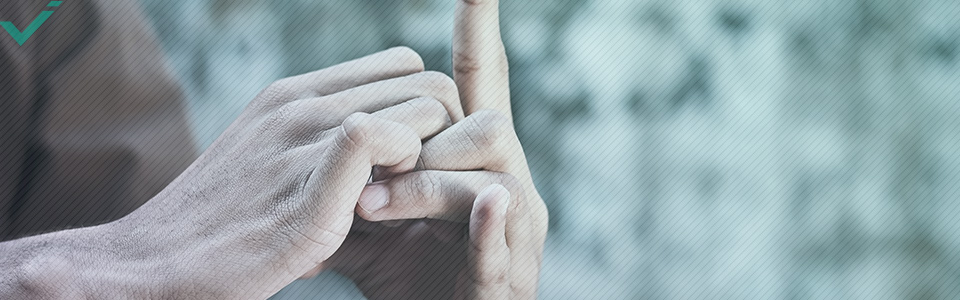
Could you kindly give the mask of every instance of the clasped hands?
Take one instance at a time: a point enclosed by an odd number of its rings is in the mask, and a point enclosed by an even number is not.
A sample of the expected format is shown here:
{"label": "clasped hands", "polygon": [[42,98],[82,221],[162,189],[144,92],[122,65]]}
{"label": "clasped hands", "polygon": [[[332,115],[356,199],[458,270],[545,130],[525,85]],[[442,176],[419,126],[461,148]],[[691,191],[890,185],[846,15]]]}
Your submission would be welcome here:
{"label": "clasped hands", "polygon": [[185,295],[241,298],[270,296],[297,278],[330,268],[353,280],[367,297],[407,299],[535,299],[547,222],[547,210],[532,181],[524,154],[511,121],[507,60],[499,33],[497,1],[459,1],[453,50],[455,81],[439,72],[425,72],[421,58],[408,48],[396,48],[315,72],[279,80],[263,91],[228,129],[192,166],[155,198],[130,215],[109,225],[118,234],[153,251],[152,265],[164,269],[158,294],[176,297]]}

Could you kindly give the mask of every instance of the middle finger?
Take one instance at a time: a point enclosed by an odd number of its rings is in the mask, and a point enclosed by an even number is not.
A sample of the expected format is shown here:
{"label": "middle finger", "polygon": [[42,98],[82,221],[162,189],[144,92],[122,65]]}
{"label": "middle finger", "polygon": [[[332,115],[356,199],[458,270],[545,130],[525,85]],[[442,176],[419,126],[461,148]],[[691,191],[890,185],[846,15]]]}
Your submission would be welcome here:
{"label": "middle finger", "polygon": [[463,121],[455,124],[424,143],[421,152],[419,167],[423,169],[457,171],[476,170],[480,169],[508,173],[523,179],[530,179],[530,174],[522,147],[512,127],[511,122],[505,115],[491,111],[481,111],[470,116]]}
{"label": "middle finger", "polygon": [[519,179],[508,174],[488,171],[435,171],[431,170],[414,172],[400,175],[385,181],[367,185],[361,194],[356,212],[365,220],[374,221],[417,219],[423,218],[465,223],[469,220],[473,202],[481,190],[493,184],[498,184],[507,188],[513,198],[510,203],[516,203],[526,196],[525,191]]}
{"label": "middle finger", "polygon": [[321,128],[331,128],[339,125],[351,114],[357,112],[371,113],[416,98],[427,97],[439,100],[446,109],[452,121],[456,122],[463,118],[463,111],[459,104],[459,98],[455,85],[451,79],[442,73],[434,72],[423,72],[412,75],[377,82],[361,86],[338,93],[322,97],[302,99],[289,104],[289,110],[315,114],[322,114],[325,120],[324,124],[316,124]]}

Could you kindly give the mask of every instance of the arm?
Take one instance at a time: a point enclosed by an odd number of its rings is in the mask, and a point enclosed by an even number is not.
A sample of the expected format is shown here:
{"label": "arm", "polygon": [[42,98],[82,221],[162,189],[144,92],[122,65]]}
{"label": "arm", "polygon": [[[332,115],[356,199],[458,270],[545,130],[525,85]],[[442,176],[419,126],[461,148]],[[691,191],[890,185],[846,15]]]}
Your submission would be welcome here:
{"label": "arm", "polygon": [[105,298],[111,295],[128,295],[138,298],[149,298],[150,291],[139,287],[156,285],[155,274],[160,274],[161,264],[139,264],[125,254],[134,252],[127,249],[107,248],[116,245],[107,238],[108,226],[97,226],[63,231],[0,243],[0,253],[4,253],[0,261],[0,284],[0,299],[66,299]]}
{"label": "arm", "polygon": [[119,220],[100,226],[70,230],[0,243],[0,298],[230,298],[266,298],[331,256],[343,241],[351,225],[358,199],[374,165],[399,173],[414,169],[423,139],[448,127],[452,117],[462,115],[453,81],[440,73],[423,72],[423,64],[418,55],[409,49],[397,48],[323,70],[277,81],[261,93],[215,143],[181,175],[143,206]]}
{"label": "arm", "polygon": [[[533,182],[521,144],[514,130],[511,116],[507,58],[499,35],[498,0],[457,0],[453,52],[454,73],[466,117],[424,143],[420,158],[421,171],[399,175],[366,186],[356,211],[363,219],[376,222],[429,218],[408,227],[373,230],[361,236],[357,244],[386,244],[387,254],[379,256],[362,251],[365,247],[342,255],[347,262],[333,262],[333,267],[356,281],[366,296],[372,299],[535,299],[548,223],[548,211]],[[433,239],[416,234],[424,231],[420,224],[428,225],[438,238]],[[396,274],[402,278],[391,280],[382,274]],[[408,269],[420,269],[418,273]]]}

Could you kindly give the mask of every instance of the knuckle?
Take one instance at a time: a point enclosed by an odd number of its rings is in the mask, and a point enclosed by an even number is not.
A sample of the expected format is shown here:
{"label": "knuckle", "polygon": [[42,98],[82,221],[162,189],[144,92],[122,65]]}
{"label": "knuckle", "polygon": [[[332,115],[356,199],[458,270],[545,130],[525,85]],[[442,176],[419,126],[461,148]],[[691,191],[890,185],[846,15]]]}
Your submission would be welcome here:
{"label": "knuckle", "polygon": [[263,131],[268,132],[275,132],[285,125],[285,124],[289,125],[289,121],[293,118],[293,115],[297,112],[289,105],[284,105],[269,113],[265,116],[265,120],[261,126]]}
{"label": "knuckle", "polygon": [[[422,118],[429,118],[433,116],[447,116],[447,112],[445,106],[438,100],[434,98],[430,97],[422,97],[414,100],[409,103],[415,108]],[[449,116],[448,118],[448,124],[449,122]]]}
{"label": "knuckle", "polygon": [[275,93],[282,92],[286,91],[290,89],[290,81],[285,78],[284,79],[280,79],[269,84],[265,91],[273,92]]}
{"label": "knuckle", "polygon": [[[459,74],[472,74],[478,72],[482,67],[482,62],[476,56],[471,54],[464,50],[459,50],[454,52],[454,61],[456,62],[453,67],[455,72]],[[481,0],[472,1],[468,1],[465,0],[464,3],[477,2]]]}
{"label": "knuckle", "polygon": [[283,123],[279,125],[288,130],[298,131],[303,130],[311,124],[311,119],[304,109],[302,103],[298,102],[290,102],[292,103],[283,104],[277,109],[275,114],[281,115]]}
{"label": "knuckle", "polygon": [[265,129],[265,132],[269,132],[278,143],[277,145],[281,151],[309,143],[313,138],[316,130],[313,130],[314,125],[310,118],[305,117],[303,112],[296,111],[283,113],[281,117],[274,118],[270,123],[269,127]]}
{"label": "knuckle", "polygon": [[513,195],[518,196],[525,195],[526,191],[523,183],[520,179],[515,176],[511,174],[505,173],[499,173],[496,179],[498,184],[502,185],[505,188]]}
{"label": "knuckle", "polygon": [[286,105],[280,105],[277,109],[270,113],[270,118],[280,120],[285,120],[289,119],[294,112],[293,106],[291,103]]}
{"label": "knuckle", "polygon": [[434,71],[428,71],[423,73],[425,83],[429,89],[435,91],[444,96],[457,93],[456,81],[450,77],[443,73]]}
{"label": "knuckle", "polygon": [[289,78],[285,78],[276,81],[272,83],[265,88],[261,94],[267,101],[274,102],[281,101],[287,99],[292,99],[296,97],[295,92],[295,83]]}
{"label": "knuckle", "polygon": [[518,201],[511,201],[508,211],[521,216],[528,220],[533,227],[531,229],[537,232],[538,235],[545,236],[549,220],[549,214],[548,209],[545,203],[536,191],[529,188],[522,180],[511,174],[505,173],[500,173],[496,181],[503,186],[511,193],[512,199]]}
{"label": "knuckle", "polygon": [[512,127],[512,124],[509,118],[501,113],[493,110],[482,110],[474,114],[479,121],[489,125],[494,129],[501,131],[511,131]]}
{"label": "knuckle", "polygon": [[[528,206],[523,202],[528,202],[528,192],[523,182],[514,175],[506,173],[500,173],[497,179],[498,183],[508,190],[512,197],[508,211],[513,211],[524,210]],[[513,201],[518,199],[520,201]]]}
{"label": "knuckle", "polygon": [[493,147],[499,147],[509,140],[513,133],[510,120],[501,114],[497,112],[489,110],[484,110],[471,115],[469,125],[469,137],[476,147],[481,149],[485,149]]}
{"label": "knuckle", "polygon": [[[478,49],[467,47],[455,47],[453,55],[454,57],[454,69],[455,73],[463,75],[469,75],[480,72],[482,69],[487,68],[494,70],[502,74],[509,74],[509,63],[507,57],[505,45],[500,37],[493,40],[486,41],[486,46],[481,49],[488,53],[477,53]],[[491,0],[460,0],[470,6],[481,6],[490,4]],[[495,53],[494,58],[486,55],[490,53]]]}
{"label": "knuckle", "polygon": [[407,192],[413,200],[411,204],[423,211],[429,208],[434,201],[436,199],[442,195],[441,188],[441,182],[437,175],[431,172],[419,172],[414,177],[411,183],[405,186],[409,189]]}
{"label": "knuckle", "polygon": [[426,71],[418,74],[416,78],[417,82],[417,85],[423,89],[420,93],[421,96],[428,96],[437,99],[446,108],[453,108],[459,106],[459,92],[455,80],[443,73],[434,71]]}
{"label": "knuckle", "polygon": [[368,137],[369,131],[369,114],[360,112],[352,114],[345,119],[341,127],[342,131],[342,137],[347,145],[357,147],[362,147]]}

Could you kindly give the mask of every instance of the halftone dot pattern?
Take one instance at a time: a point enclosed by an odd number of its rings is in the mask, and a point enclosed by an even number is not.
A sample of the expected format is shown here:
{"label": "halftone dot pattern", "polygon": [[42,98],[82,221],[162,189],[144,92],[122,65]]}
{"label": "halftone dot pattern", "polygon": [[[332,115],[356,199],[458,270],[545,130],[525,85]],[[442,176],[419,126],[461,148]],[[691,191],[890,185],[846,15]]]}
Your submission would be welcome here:
{"label": "halftone dot pattern", "polygon": [[[541,299],[960,299],[960,60],[960,2],[949,0],[768,1],[756,0],[501,0],[502,32],[509,57],[515,122],[539,191],[550,209],[550,228],[540,280]],[[266,1],[262,0],[139,0],[139,8],[126,1],[63,0],[50,20],[20,49],[6,36],[0,37],[3,53],[42,53],[26,58],[19,54],[0,56],[0,92],[29,102],[5,102],[0,112],[1,144],[0,209],[28,220],[3,219],[0,234],[32,232],[31,221],[69,225],[96,223],[129,212],[131,203],[76,204],[11,201],[7,199],[59,199],[72,197],[145,201],[189,163],[192,147],[207,148],[263,89],[279,78],[305,73],[396,46],[409,46],[421,54],[428,69],[451,73],[450,47],[455,0]],[[274,299],[362,299],[350,280],[328,271],[312,279],[298,280],[277,294]],[[110,15],[114,25],[140,23],[140,8],[151,28],[110,28],[110,23],[75,17],[86,14]],[[36,144],[53,140],[85,151],[66,153],[37,151]],[[83,112],[98,125],[47,118],[57,112]],[[116,107],[145,112],[167,109],[162,116],[143,113],[122,121],[110,113]],[[175,108],[136,99],[182,98],[186,104]],[[44,36],[58,26],[74,28],[67,39]],[[49,165],[100,172],[92,175],[50,171]],[[102,131],[98,128],[153,128],[116,138],[121,131]],[[36,1],[17,10],[40,12],[50,1]],[[177,82],[165,82],[166,75],[141,70],[169,68]],[[79,57],[116,63],[85,65],[74,62]],[[119,48],[109,42],[120,39],[139,41]],[[58,136],[35,126],[46,122],[57,130]],[[39,192],[29,189],[34,185],[62,187]],[[169,119],[189,120],[189,131]],[[161,47],[167,62],[152,61]],[[150,157],[177,159],[137,164]]]}

